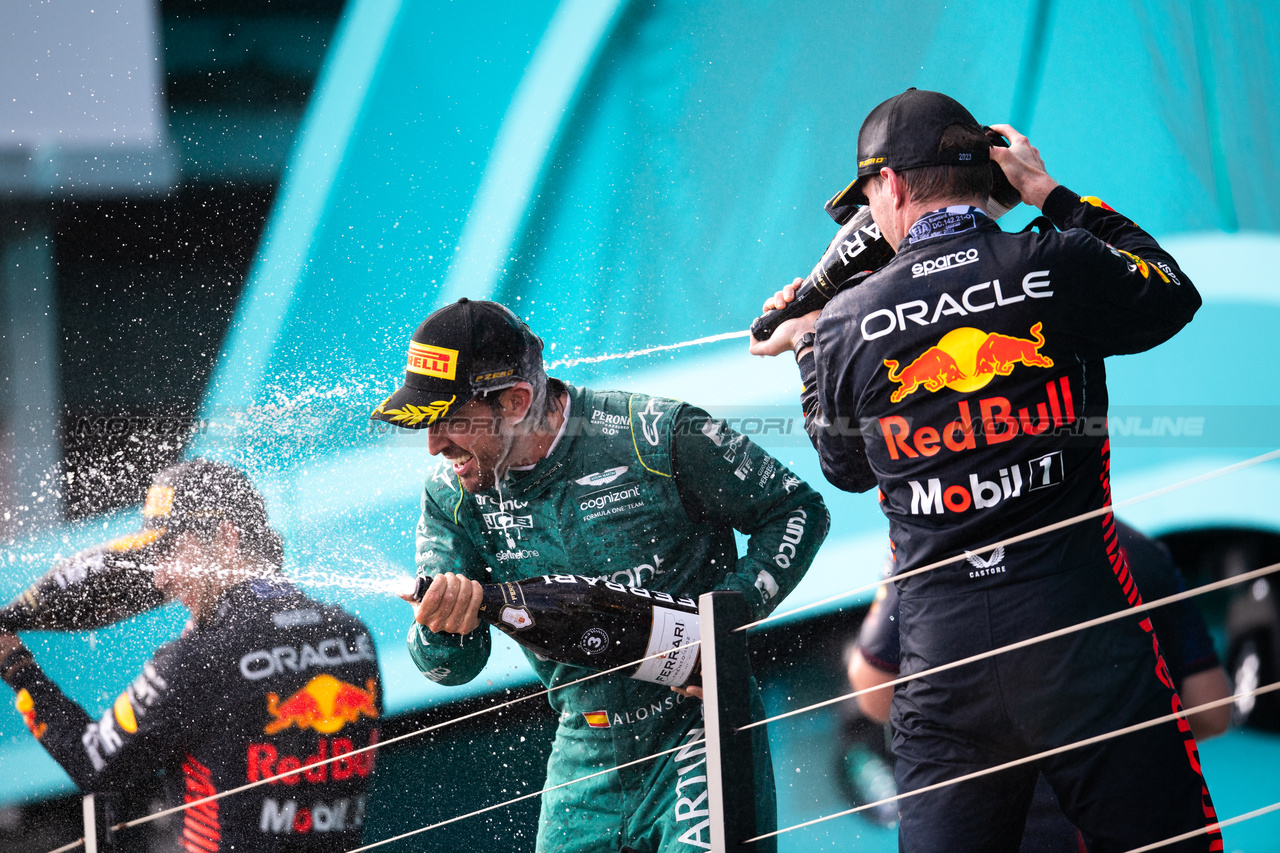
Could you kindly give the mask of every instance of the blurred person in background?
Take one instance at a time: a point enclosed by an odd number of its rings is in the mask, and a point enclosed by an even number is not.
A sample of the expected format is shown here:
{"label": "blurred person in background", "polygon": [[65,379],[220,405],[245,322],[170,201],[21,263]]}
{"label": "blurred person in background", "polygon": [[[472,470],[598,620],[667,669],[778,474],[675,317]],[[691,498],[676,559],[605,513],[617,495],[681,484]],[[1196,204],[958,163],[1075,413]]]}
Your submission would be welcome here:
{"label": "blurred person in background", "polygon": [[[511,311],[497,303],[463,300],[435,311],[412,335],[404,385],[372,413],[373,419],[427,431],[427,451],[443,457],[425,483],[417,532],[417,572],[434,579],[416,609],[408,647],[419,668],[432,680],[452,686],[475,679],[489,660],[490,626],[479,624],[480,584],[559,574],[579,574],[688,598],[714,589],[742,592],[752,619],[765,617],[798,584],[826,534],[829,518],[821,496],[755,444],[694,406],[659,397],[568,386],[545,373],[542,341]],[[555,690],[547,697],[561,717],[547,770],[548,788],[673,749],[677,751],[542,794],[537,849],[546,853],[708,850],[710,835],[701,704],[660,685],[614,674]],[[759,832],[771,830],[776,820],[772,770],[764,728],[753,729]],[[590,674],[590,670],[545,660],[524,652],[545,685],[558,688]],[[760,719],[764,708],[752,678],[753,712]],[[748,535],[745,555],[739,557],[734,530]]]}
{"label": "blurred person in background", "polygon": [[158,473],[147,494],[142,531],[114,546],[117,551],[131,542],[155,554],[154,586],[168,599],[180,601],[191,616],[179,638],[162,646],[114,703],[95,719],[61,691],[14,633],[0,633],[0,676],[17,693],[16,707],[33,735],[84,792],[118,792],[163,770],[167,807],[178,806],[278,774],[289,774],[277,781],[182,810],[180,836],[171,849],[187,851],[343,851],[359,846],[374,755],[372,750],[306,769],[300,767],[377,744],[381,702],[379,673],[372,640],[365,626],[350,614],[307,597],[282,575],[283,545],[269,524],[264,499],[241,471],[198,458]]}

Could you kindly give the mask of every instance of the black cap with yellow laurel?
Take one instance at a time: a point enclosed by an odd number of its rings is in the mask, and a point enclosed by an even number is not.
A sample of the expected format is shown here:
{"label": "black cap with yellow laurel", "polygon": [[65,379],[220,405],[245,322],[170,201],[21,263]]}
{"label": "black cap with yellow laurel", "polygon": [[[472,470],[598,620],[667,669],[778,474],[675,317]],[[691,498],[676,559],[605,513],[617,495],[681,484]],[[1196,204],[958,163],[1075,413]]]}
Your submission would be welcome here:
{"label": "black cap with yellow laurel", "polygon": [[410,340],[404,384],[371,413],[371,418],[411,429],[421,429],[454,412],[476,396],[512,386],[521,381],[531,382],[543,372],[542,342],[513,312],[498,303],[463,299],[434,312],[417,329]]}
{"label": "black cap with yellow laurel", "polygon": [[982,129],[969,111],[953,98],[938,92],[919,90],[913,87],[875,107],[863,122],[859,132],[857,150],[858,169],[854,181],[827,202],[828,212],[856,204],[864,205],[868,203],[861,187],[862,179],[879,173],[882,166],[898,171],[927,166],[983,164],[990,161],[990,144],[976,146],[969,150],[938,151],[942,135],[949,126],[960,124]]}

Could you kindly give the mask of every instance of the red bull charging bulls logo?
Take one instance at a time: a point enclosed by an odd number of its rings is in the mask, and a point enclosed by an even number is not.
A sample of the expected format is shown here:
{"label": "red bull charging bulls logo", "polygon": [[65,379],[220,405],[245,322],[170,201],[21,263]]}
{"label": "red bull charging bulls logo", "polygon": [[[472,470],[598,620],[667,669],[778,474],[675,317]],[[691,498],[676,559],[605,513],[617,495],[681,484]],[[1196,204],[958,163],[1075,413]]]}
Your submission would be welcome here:
{"label": "red bull charging bulls logo", "polygon": [[884,359],[889,380],[899,386],[891,395],[891,401],[896,403],[922,387],[929,392],[936,392],[944,387],[961,392],[972,392],[984,386],[996,375],[1009,376],[1017,363],[1032,367],[1053,367],[1053,360],[1038,351],[1045,345],[1041,323],[1037,322],[1030,329],[1031,338],[1021,338],[964,327],[952,330],[901,370],[898,360]]}
{"label": "red bull charging bulls logo", "polygon": [[303,687],[281,703],[278,694],[267,693],[268,711],[274,719],[265,726],[265,734],[274,734],[295,725],[298,729],[311,729],[322,734],[332,734],[342,729],[344,725],[358,721],[362,715],[372,719],[379,718],[376,703],[376,683],[374,679],[368,679],[365,690],[325,674],[314,677]]}

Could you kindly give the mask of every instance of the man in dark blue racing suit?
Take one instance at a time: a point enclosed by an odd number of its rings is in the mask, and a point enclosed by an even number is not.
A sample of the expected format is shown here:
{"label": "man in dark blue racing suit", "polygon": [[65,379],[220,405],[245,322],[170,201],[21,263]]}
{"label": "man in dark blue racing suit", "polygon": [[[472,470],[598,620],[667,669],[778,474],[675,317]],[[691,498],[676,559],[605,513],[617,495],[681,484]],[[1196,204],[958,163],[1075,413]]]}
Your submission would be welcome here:
{"label": "man in dark blue racing suit", "polygon": [[[820,313],[789,321],[751,351],[764,355],[794,349],[801,368],[806,416],[826,477],[842,489],[864,491],[878,485],[882,510],[889,519],[898,576],[941,559],[960,561],[899,581],[902,674],[916,673],[1134,605],[1141,600],[1117,541],[1115,520],[1108,513],[995,549],[988,545],[1110,504],[1105,357],[1148,349],[1168,339],[1193,317],[1201,298],[1174,261],[1148,234],[1096,198],[1081,198],[1047,176],[1037,151],[1010,126],[995,127],[1012,145],[994,149],[968,111],[944,94],[911,90],[874,108],[858,135],[858,177],[833,203],[866,202],[896,257],[859,285],[839,292]],[[909,792],[1181,710],[1148,618],[1135,617],[920,678],[896,690],[892,711],[898,790]],[[1125,850],[1198,829],[1205,833],[1170,850],[1221,850],[1215,815],[1188,723],[1181,719],[900,800],[902,850],[1016,851],[1038,769],[1095,851]],[[1015,188],[1062,232],[1005,234],[984,211],[991,185],[990,159],[995,159]],[[780,308],[795,291],[791,285],[766,305]]]}
{"label": "man in dark blue racing suit", "polygon": [[[161,471],[148,492],[143,530],[114,542],[116,552],[151,547],[156,554],[155,585],[167,598],[179,599],[192,615],[180,638],[162,646],[100,717],[92,717],[51,680],[15,635],[0,632],[0,676],[17,694],[16,707],[34,736],[84,792],[121,792],[163,769],[167,807],[181,806],[179,839],[163,839],[163,849],[197,853],[248,851],[255,853],[338,853],[360,845],[382,709],[379,673],[372,638],[362,622],[339,608],[312,600],[291,584],[280,570],[284,551],[267,518],[265,501],[241,471],[198,458]],[[219,799],[214,796],[256,781],[266,783]]]}

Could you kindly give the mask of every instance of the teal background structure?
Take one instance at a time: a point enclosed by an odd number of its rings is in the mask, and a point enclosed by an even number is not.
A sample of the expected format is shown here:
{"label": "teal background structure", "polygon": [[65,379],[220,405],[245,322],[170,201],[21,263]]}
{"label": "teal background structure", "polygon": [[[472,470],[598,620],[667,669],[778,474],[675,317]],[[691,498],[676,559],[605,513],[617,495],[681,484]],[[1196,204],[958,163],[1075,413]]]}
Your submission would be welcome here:
{"label": "teal background structure", "polygon": [[[430,465],[424,435],[389,431],[366,417],[400,382],[408,336],[428,312],[462,295],[511,305],[545,339],[549,362],[623,352],[747,328],[766,295],[810,269],[835,230],[821,205],[852,178],[857,129],[870,107],[910,86],[947,91],[987,124],[1012,121],[1037,145],[1055,178],[1128,214],[1170,247],[1205,295],[1205,307],[1189,329],[1157,351],[1110,361],[1115,494],[1124,499],[1279,446],[1280,212],[1280,4],[1198,0],[923,2],[544,0],[477,4],[424,0],[352,0],[334,39],[207,395],[191,453],[241,464],[262,487],[289,546],[287,570],[319,595],[343,600],[373,627],[384,668],[388,713],[406,713],[528,685],[533,677],[514,647],[503,645],[486,676],[460,689],[425,682],[404,651],[409,612],[388,590],[411,573],[418,493]],[[832,536],[804,584],[783,610],[876,580],[886,531],[873,495],[844,495],[825,484],[799,424],[798,380],[787,358],[761,362],[736,341],[552,370],[570,382],[679,396],[733,420],[790,423],[754,437],[826,495],[835,520]],[[93,634],[27,636],[42,664],[90,710],[105,709],[156,644],[177,632],[181,617],[171,608]],[[1271,464],[1133,507],[1125,516],[1149,534],[1227,525],[1280,532],[1280,466]],[[1205,762],[1223,817],[1280,799],[1274,741],[1241,744],[1239,732],[1205,747]],[[0,592],[14,593],[55,558],[139,524],[131,511],[48,531],[14,547],[0,570]],[[793,780],[824,746],[821,718],[774,727],[783,826],[821,814],[823,784]],[[13,714],[0,714],[0,801],[25,801],[72,789]],[[1275,817],[1228,829],[1228,849],[1274,849]],[[782,842],[782,849],[827,849],[845,832],[833,830]],[[767,695],[781,707],[806,690],[778,684]],[[1024,206],[1001,223],[1018,229],[1033,216]]]}

